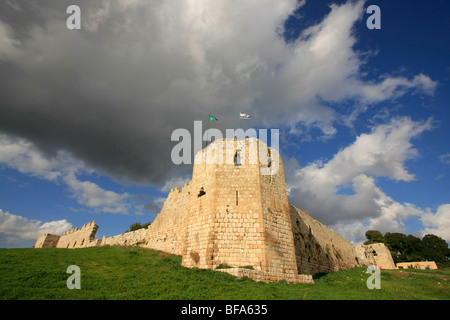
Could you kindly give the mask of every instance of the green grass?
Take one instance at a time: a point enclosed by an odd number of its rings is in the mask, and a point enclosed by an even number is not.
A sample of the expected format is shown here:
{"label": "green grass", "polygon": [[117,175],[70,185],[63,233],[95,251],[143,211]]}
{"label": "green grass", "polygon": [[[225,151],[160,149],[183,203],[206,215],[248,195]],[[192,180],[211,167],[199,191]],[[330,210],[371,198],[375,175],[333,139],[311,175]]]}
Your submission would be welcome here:
{"label": "green grass", "polygon": [[[138,247],[99,247],[97,248],[74,249],[0,249],[0,299],[12,300],[17,299],[53,299],[124,300],[134,299],[195,300],[280,300],[305,299],[396,300],[436,299],[445,300],[450,299],[450,269],[429,271],[415,270],[381,270],[381,290],[369,290],[366,285],[366,281],[369,276],[362,267],[315,276],[315,284],[260,283],[246,278],[238,279],[228,274],[210,270],[192,269],[181,267],[181,257]],[[81,276],[81,290],[69,290],[65,284],[70,274],[65,272],[70,265],[80,266]]]}

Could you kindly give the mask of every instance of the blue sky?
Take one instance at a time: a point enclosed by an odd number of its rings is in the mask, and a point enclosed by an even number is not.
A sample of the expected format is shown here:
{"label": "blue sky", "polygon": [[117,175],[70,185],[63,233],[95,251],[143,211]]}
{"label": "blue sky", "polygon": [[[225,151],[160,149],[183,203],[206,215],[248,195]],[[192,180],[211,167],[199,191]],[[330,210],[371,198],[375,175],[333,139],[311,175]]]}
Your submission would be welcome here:
{"label": "blue sky", "polygon": [[[253,119],[243,123],[247,128],[280,128],[280,149],[284,163],[290,202],[356,243],[366,240],[363,233],[369,229],[418,235],[436,234],[450,242],[450,119],[448,109],[450,98],[450,44],[447,39],[450,25],[450,4],[446,1],[341,1],[249,0],[232,3],[228,0],[198,1],[72,1],[81,8],[81,30],[67,30],[67,3],[51,0],[41,2],[9,0],[0,3],[0,206],[0,247],[31,247],[39,234],[46,232],[59,234],[93,220],[99,225],[98,238],[123,233],[132,223],[153,221],[171,188],[182,185],[190,179],[192,165],[174,165],[169,157],[172,149],[171,133],[178,128],[193,129],[194,120],[203,120],[205,130],[208,114],[214,115],[220,120],[211,124],[221,130],[236,128],[239,111],[250,113]],[[378,5],[381,11],[381,29],[369,30],[366,25],[368,5]]]}

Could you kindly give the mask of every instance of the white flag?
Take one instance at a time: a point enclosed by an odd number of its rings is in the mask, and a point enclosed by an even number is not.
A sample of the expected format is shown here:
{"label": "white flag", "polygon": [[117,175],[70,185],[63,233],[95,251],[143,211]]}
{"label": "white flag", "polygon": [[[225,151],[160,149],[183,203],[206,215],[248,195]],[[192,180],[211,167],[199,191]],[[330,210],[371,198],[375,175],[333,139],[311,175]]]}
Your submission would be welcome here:
{"label": "white flag", "polygon": [[240,119],[242,119],[246,120],[251,119],[251,115],[244,113],[240,112]]}

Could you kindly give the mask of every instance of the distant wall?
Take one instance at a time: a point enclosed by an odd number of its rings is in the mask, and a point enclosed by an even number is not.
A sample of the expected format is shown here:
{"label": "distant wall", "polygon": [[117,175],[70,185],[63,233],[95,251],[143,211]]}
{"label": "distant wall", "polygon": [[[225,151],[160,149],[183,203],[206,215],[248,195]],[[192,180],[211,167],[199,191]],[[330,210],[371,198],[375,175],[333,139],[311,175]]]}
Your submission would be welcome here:
{"label": "distant wall", "polygon": [[439,268],[435,262],[436,261],[423,261],[419,262],[407,262],[397,263],[397,268],[400,269],[406,269],[410,268],[417,269],[428,270],[426,269],[435,270]]}
{"label": "distant wall", "polygon": [[147,233],[147,229],[138,229],[138,230],[127,232],[123,234],[114,236],[112,237],[106,237],[105,235],[97,245],[101,245],[102,246],[106,245],[113,246],[115,245],[120,246],[125,246],[136,245],[141,244],[145,242],[146,235]]}
{"label": "distant wall", "polygon": [[34,244],[34,248],[55,248],[60,238],[60,236],[59,235],[47,234],[43,234],[38,237],[38,238],[35,245]]}
{"label": "distant wall", "polygon": [[367,266],[372,265],[376,265],[384,269],[397,269],[394,262],[390,251],[384,243],[373,243],[375,244],[356,246],[354,248],[355,252],[359,261],[361,265]]}
{"label": "distant wall", "polygon": [[59,239],[58,243],[56,245],[57,248],[80,248],[92,246],[91,242],[95,240],[96,233],[98,229],[98,227],[95,220],[84,225],[81,229],[76,228],[65,232]]}

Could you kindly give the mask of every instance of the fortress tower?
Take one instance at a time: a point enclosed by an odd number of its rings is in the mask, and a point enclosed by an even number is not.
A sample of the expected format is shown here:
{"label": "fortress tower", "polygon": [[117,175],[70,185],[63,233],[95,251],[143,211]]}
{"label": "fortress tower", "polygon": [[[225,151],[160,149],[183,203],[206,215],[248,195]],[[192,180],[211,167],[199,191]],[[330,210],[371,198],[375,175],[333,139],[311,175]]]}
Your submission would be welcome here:
{"label": "fortress tower", "polygon": [[290,208],[288,202],[282,161],[277,151],[272,149],[256,138],[248,138],[244,140],[232,139],[216,140],[196,155],[189,199],[187,218],[189,222],[186,232],[185,245],[182,252],[182,266],[214,269],[219,266],[242,267],[249,267],[262,272],[266,276],[279,279],[294,278],[297,274],[297,268],[290,214]]}

